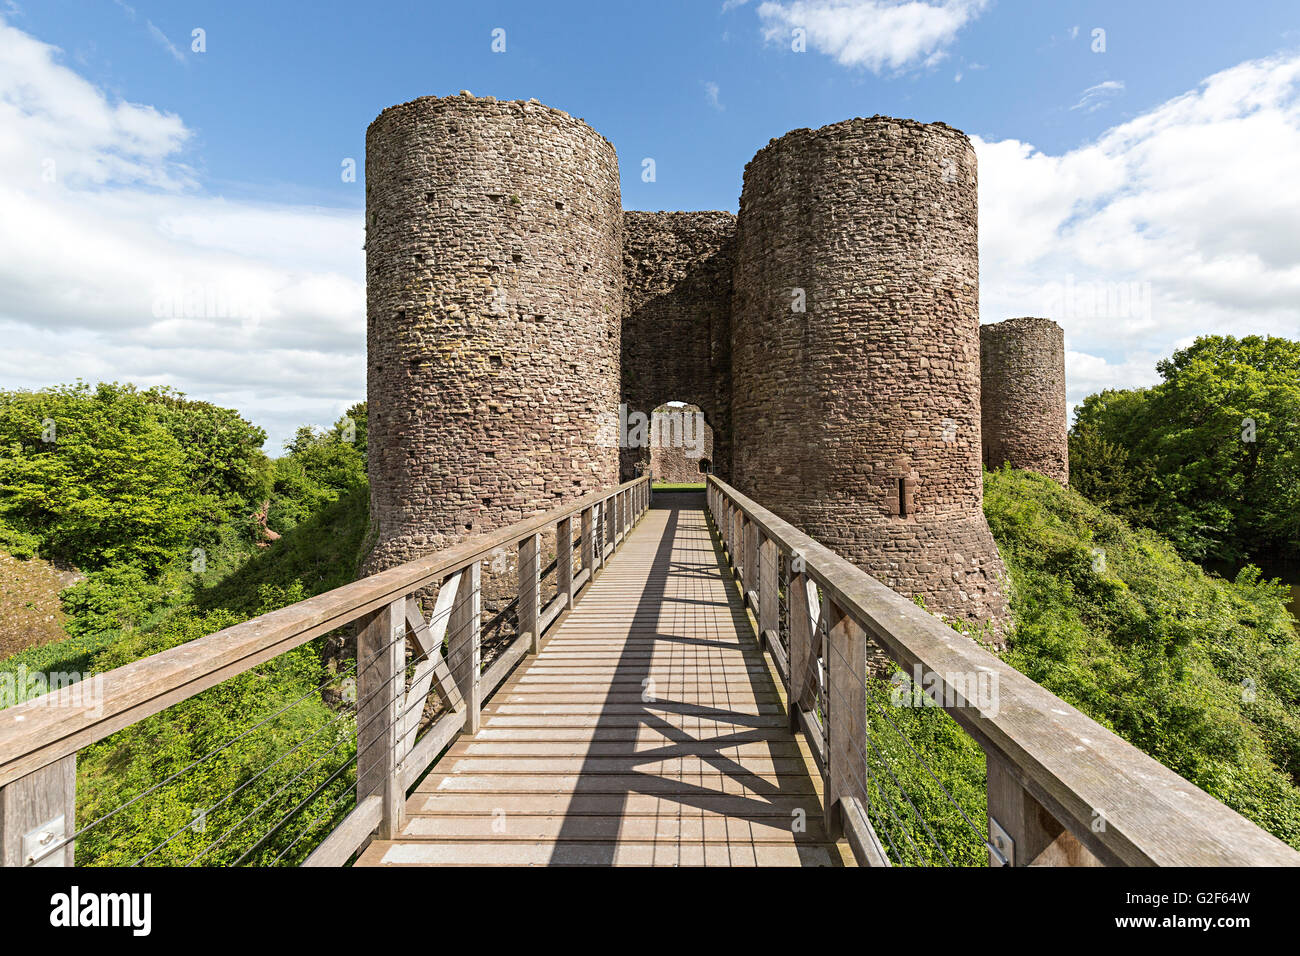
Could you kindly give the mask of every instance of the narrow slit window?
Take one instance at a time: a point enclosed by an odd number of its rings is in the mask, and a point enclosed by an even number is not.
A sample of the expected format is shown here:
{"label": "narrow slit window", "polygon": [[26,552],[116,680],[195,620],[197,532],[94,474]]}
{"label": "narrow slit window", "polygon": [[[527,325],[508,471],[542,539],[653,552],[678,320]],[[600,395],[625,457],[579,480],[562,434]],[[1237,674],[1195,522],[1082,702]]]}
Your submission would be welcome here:
{"label": "narrow slit window", "polygon": [[908,504],[906,494],[906,477],[900,477],[897,479],[898,507],[898,513],[900,517],[908,517]]}

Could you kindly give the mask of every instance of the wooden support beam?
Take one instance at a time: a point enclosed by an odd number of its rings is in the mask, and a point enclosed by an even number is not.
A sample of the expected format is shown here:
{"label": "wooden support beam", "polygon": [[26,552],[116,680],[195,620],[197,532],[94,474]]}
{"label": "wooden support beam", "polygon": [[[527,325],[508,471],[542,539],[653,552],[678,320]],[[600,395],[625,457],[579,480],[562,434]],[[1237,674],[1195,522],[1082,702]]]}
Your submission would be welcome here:
{"label": "wooden support beam", "polygon": [[580,515],[580,534],[581,568],[588,572],[588,579],[596,566],[596,548],[594,538],[594,508],[590,507],[583,510]]}
{"label": "wooden support beam", "polygon": [[840,801],[845,798],[864,795],[866,779],[866,635],[864,630],[835,603],[830,602],[827,640],[828,778],[826,784],[827,828],[832,838],[838,838],[844,831]]}
{"label": "wooden support beam", "polygon": [[743,589],[745,595],[758,589],[759,566],[758,561],[760,530],[754,522],[746,520],[744,526],[744,566]]}
{"label": "wooden support beam", "polygon": [[608,516],[606,523],[606,539],[605,543],[606,553],[610,553],[616,545],[617,521],[617,513],[616,496],[611,496],[606,502],[606,512]]}
{"label": "wooden support beam", "polygon": [[[481,565],[477,563],[465,569],[460,581],[448,626],[448,658],[452,663],[452,671],[465,705],[465,729],[468,734],[478,733],[482,700],[480,673],[481,663]],[[531,539],[535,541],[541,536],[533,535]]]}
{"label": "wooden support beam", "polygon": [[391,839],[398,833],[403,820],[405,796],[398,773],[402,736],[407,628],[405,595],[363,619],[357,642],[357,804],[371,796],[380,795],[383,804],[379,832],[380,839]]}
{"label": "wooden support beam", "polygon": [[520,635],[530,634],[532,653],[540,653],[542,638],[540,624],[540,534],[533,534],[519,543],[518,564],[518,630]]}
{"label": "wooden support beam", "polygon": [[75,842],[68,839],[75,831],[76,757],[74,753],[0,788],[0,865],[7,867],[39,866],[60,867],[74,865]]}
{"label": "wooden support beam", "polygon": [[777,633],[779,625],[779,602],[778,581],[780,560],[776,542],[762,535],[758,551],[758,585],[759,601],[758,618],[760,635],[768,631]]}
{"label": "wooden support beam", "polygon": [[574,595],[573,578],[573,551],[572,518],[565,518],[557,522],[556,539],[557,594],[564,596],[564,605],[567,607],[572,605]]}
{"label": "wooden support beam", "polygon": [[793,572],[786,592],[789,605],[789,663],[790,673],[788,695],[790,726],[792,733],[800,730],[799,710],[813,708],[818,651],[817,626],[820,605],[815,582],[802,572]]}
{"label": "wooden support beam", "polygon": [[454,710],[464,710],[464,702],[443,652],[443,644],[459,584],[466,571],[460,571],[446,579],[439,588],[430,624],[424,621],[414,596],[407,598],[405,611],[407,626],[415,639],[421,659],[416,663],[410,687],[406,692],[402,710],[403,715],[400,752],[403,756],[411,751],[423,715],[424,703],[435,681],[440,695]]}
{"label": "wooden support beam", "polygon": [[1045,808],[1020,783],[1012,766],[996,752],[986,751],[987,809],[989,828],[989,841],[1002,855],[1006,862],[990,851],[989,860],[991,866],[1102,866],[1101,862],[1092,854]]}

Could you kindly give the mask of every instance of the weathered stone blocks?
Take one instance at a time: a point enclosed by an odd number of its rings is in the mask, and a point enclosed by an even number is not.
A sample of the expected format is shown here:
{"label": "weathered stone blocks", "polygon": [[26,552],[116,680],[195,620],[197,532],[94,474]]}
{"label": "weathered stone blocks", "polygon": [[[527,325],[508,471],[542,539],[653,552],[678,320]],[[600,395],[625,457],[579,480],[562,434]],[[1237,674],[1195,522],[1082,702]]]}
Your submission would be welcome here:
{"label": "weathered stone blocks", "polygon": [[466,96],[419,99],[385,110],[367,130],[366,191],[367,330],[371,514],[378,537],[365,569],[380,570],[617,482],[619,449],[597,442],[599,424],[616,413],[619,390],[623,239],[618,166],[614,148],[584,122],[534,102],[509,102]]}
{"label": "weathered stone blocks", "polygon": [[903,594],[922,596],[932,610],[969,619],[999,619],[1005,614],[1004,567],[982,514],[976,167],[974,152],[964,134],[945,126],[875,116],[787,134],[761,150],[746,169],[739,216],[732,304],[732,369],[733,477],[738,488]]}
{"label": "weathered stone blocks", "polygon": [[1068,484],[1068,455],[1064,333],[1061,327],[1047,318],[1020,317],[981,327],[983,462],[990,470],[1009,462],[1013,467],[1036,471],[1064,485]]}

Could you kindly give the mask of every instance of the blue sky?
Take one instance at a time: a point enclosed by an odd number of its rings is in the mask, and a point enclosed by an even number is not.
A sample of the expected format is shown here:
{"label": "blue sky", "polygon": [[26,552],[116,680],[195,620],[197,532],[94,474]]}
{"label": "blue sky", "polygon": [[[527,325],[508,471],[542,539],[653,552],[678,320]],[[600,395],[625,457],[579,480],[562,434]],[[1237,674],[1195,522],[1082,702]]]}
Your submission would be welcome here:
{"label": "blue sky", "polygon": [[[0,0],[0,174],[0,334],[19,344],[0,359],[0,385],[34,387],[80,377],[173,383],[198,397],[234,405],[272,432],[271,451],[301,422],[326,423],[364,393],[364,312],[361,241],[362,182],[343,182],[339,165],[349,156],[363,166],[365,126],[386,106],[428,93],[533,98],[586,119],[619,149],[627,209],[736,209],[744,165],[765,142],[790,130],[880,113],[948,122],[973,136],[980,157],[983,320],[1046,313],[1066,326],[1072,401],[1099,387],[1150,382],[1154,359],[1201,332],[1300,333],[1300,93],[1300,10],[1294,2],[1014,2],[1007,0],[723,0],[648,3],[220,2]],[[193,282],[242,302],[232,315],[183,315],[158,306],[160,291]],[[641,158],[656,159],[657,181],[641,182]],[[491,51],[493,29],[505,29],[506,52]],[[804,29],[805,52],[790,49],[794,27]],[[191,50],[195,28],[204,30],[205,51]]]}

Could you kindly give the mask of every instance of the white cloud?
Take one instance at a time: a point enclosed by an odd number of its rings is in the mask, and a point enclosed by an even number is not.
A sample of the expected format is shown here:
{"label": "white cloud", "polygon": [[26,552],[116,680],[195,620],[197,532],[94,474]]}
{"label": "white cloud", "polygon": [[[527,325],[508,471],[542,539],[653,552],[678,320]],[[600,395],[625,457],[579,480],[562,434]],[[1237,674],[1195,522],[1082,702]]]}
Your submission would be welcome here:
{"label": "white cloud", "polygon": [[1106,81],[1084,89],[1080,99],[1070,110],[1081,110],[1090,113],[1107,106],[1111,98],[1125,91],[1125,85],[1123,81]]}
{"label": "white cloud", "polygon": [[808,43],[818,51],[835,58],[843,66],[866,68],[877,74],[933,65],[943,59],[959,31],[986,9],[987,0],[815,0],[765,1],[757,8],[766,41],[786,42],[795,28],[805,29]]}
{"label": "white cloud", "polygon": [[720,103],[719,96],[720,90],[717,82],[705,82],[704,85],[706,100],[710,106],[717,110],[722,111],[725,107]]}
{"label": "white cloud", "polygon": [[1300,335],[1300,177],[1295,176],[1294,157],[1300,154],[1300,57],[1278,57],[1247,62],[1209,77],[1200,86],[1104,133],[1097,141],[1055,156],[1016,140],[989,142],[973,138],[980,162],[981,311],[984,322],[1020,315],[1046,315],[1064,326],[1069,350],[1067,375],[1072,402],[1101,387],[1147,384],[1154,379],[1154,361],[1202,333]]}
{"label": "white cloud", "polygon": [[359,211],[232,201],[202,194],[195,172],[181,160],[192,133],[180,118],[144,105],[110,101],[101,91],[61,63],[57,50],[0,21],[0,258],[0,379],[6,387],[40,387],[77,378],[174,385],[196,397],[230,405],[269,431],[274,452],[299,423],[330,423],[350,403],[364,397],[363,222]]}

